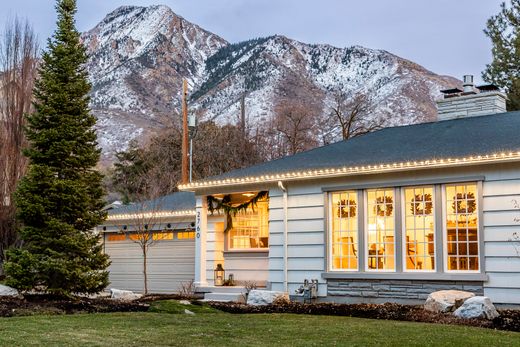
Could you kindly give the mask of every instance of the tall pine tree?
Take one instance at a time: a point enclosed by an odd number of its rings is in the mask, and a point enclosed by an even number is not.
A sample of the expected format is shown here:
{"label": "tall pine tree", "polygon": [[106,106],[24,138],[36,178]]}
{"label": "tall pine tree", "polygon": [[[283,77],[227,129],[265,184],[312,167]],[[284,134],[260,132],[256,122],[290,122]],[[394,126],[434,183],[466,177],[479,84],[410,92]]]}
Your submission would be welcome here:
{"label": "tall pine tree", "polygon": [[487,23],[487,29],[484,30],[485,34],[492,40],[492,49],[493,59],[492,63],[487,65],[486,69],[482,75],[484,80],[505,89],[509,99],[507,105],[509,111],[520,110],[520,0],[511,0],[511,5],[507,6],[502,2],[500,13],[490,18]]}
{"label": "tall pine tree", "polygon": [[87,60],[86,51],[80,41],[79,34],[75,27],[76,0],[58,0],[56,7],[58,14],[57,29],[48,44],[34,89],[35,112],[27,116],[28,125],[26,132],[31,147],[24,152],[30,162],[27,175],[21,181],[15,196],[18,209],[18,216],[23,225],[21,232],[22,248],[10,250],[4,267],[8,284],[22,290],[34,290],[63,295],[75,293],[95,293],[104,289],[108,283],[108,257],[102,253],[99,237],[91,230],[104,220],[102,176],[95,168],[100,156],[94,127],[96,120],[88,108],[90,86],[84,66]]}

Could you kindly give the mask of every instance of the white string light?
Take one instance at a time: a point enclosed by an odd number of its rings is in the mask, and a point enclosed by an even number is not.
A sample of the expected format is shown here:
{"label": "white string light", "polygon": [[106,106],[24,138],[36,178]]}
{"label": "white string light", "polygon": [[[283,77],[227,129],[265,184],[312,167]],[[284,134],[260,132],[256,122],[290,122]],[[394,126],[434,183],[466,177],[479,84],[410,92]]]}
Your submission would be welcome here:
{"label": "white string light", "polygon": [[182,211],[170,211],[148,212],[143,212],[145,213],[137,212],[133,213],[115,214],[110,215],[107,217],[107,221],[116,220],[125,220],[135,218],[157,218],[172,217],[193,216],[196,214],[196,210],[184,210]]}
{"label": "white string light", "polygon": [[321,169],[312,171],[296,171],[282,174],[254,176],[255,177],[228,178],[220,180],[202,181],[179,185],[179,190],[194,190],[213,187],[230,186],[239,184],[276,182],[281,179],[288,180],[334,177],[350,175],[401,171],[413,169],[450,167],[457,166],[462,166],[470,164],[487,164],[514,161],[520,160],[520,152],[512,152],[506,153],[502,152],[489,155],[482,155],[459,158],[433,159],[421,161],[392,163],[385,163],[377,165]]}

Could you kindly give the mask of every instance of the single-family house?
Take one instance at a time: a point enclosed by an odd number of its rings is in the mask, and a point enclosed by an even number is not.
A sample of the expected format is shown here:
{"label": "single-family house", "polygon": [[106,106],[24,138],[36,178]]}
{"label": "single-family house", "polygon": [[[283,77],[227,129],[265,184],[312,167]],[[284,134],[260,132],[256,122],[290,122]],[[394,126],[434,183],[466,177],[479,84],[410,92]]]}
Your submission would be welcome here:
{"label": "single-family house", "polygon": [[223,283],[217,268],[224,268],[227,277],[232,273],[236,284],[253,281],[270,289],[292,293],[306,280],[318,279],[318,296],[323,300],[339,302],[395,302],[420,303],[431,292],[444,289],[459,289],[485,295],[497,304],[520,304],[520,112],[505,112],[505,95],[492,86],[475,87],[466,77],[464,89],[444,90],[444,98],[438,102],[439,110],[438,121],[428,123],[388,128],[308,151],[180,186],[181,190],[194,192],[196,196],[195,284],[206,291],[219,291],[214,285]]}

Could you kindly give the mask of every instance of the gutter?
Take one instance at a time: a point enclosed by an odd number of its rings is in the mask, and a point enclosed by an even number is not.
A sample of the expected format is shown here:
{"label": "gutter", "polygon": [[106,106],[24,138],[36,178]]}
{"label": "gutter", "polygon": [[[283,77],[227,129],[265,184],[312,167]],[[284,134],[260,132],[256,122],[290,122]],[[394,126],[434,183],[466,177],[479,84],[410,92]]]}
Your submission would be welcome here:
{"label": "gutter", "polygon": [[284,262],[284,279],[283,283],[284,287],[284,292],[288,293],[288,196],[287,189],[284,185],[282,181],[278,181],[278,187],[282,190],[283,194],[283,208],[284,238],[283,246]]}

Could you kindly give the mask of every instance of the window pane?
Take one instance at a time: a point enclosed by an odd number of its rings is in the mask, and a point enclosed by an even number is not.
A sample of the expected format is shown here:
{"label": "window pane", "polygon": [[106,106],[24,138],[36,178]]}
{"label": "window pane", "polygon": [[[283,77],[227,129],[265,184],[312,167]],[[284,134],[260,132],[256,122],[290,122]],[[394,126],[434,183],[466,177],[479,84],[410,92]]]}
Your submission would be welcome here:
{"label": "window pane", "polygon": [[404,211],[405,217],[405,228],[406,232],[405,239],[405,244],[406,270],[435,270],[435,257],[434,236],[435,232],[434,225],[434,211],[433,190],[432,186],[425,187],[405,188],[405,199]]}
{"label": "window pane", "polygon": [[463,271],[474,271],[479,270],[478,263],[479,248],[478,241],[478,213],[476,184],[461,184],[461,185],[446,186],[446,205],[447,211],[446,218],[446,231],[448,259],[447,264],[448,270]]}
{"label": "window pane", "polygon": [[332,252],[333,256],[331,265],[333,270],[356,270],[358,267],[357,251],[358,247],[357,200],[357,192],[352,191],[336,193],[331,194],[332,202],[332,209],[331,213],[333,220],[331,233],[332,247]]}
{"label": "window pane", "polygon": [[233,227],[229,232],[229,249],[251,249],[268,248],[268,238],[269,234],[268,225],[268,201],[266,199],[257,202],[256,206],[250,207],[245,211],[242,211],[232,216]]}
{"label": "window pane", "polygon": [[368,256],[367,265],[369,269],[380,270],[395,270],[395,265],[394,256],[395,248],[394,205],[394,193],[393,189],[376,189],[367,191],[367,224]]}

